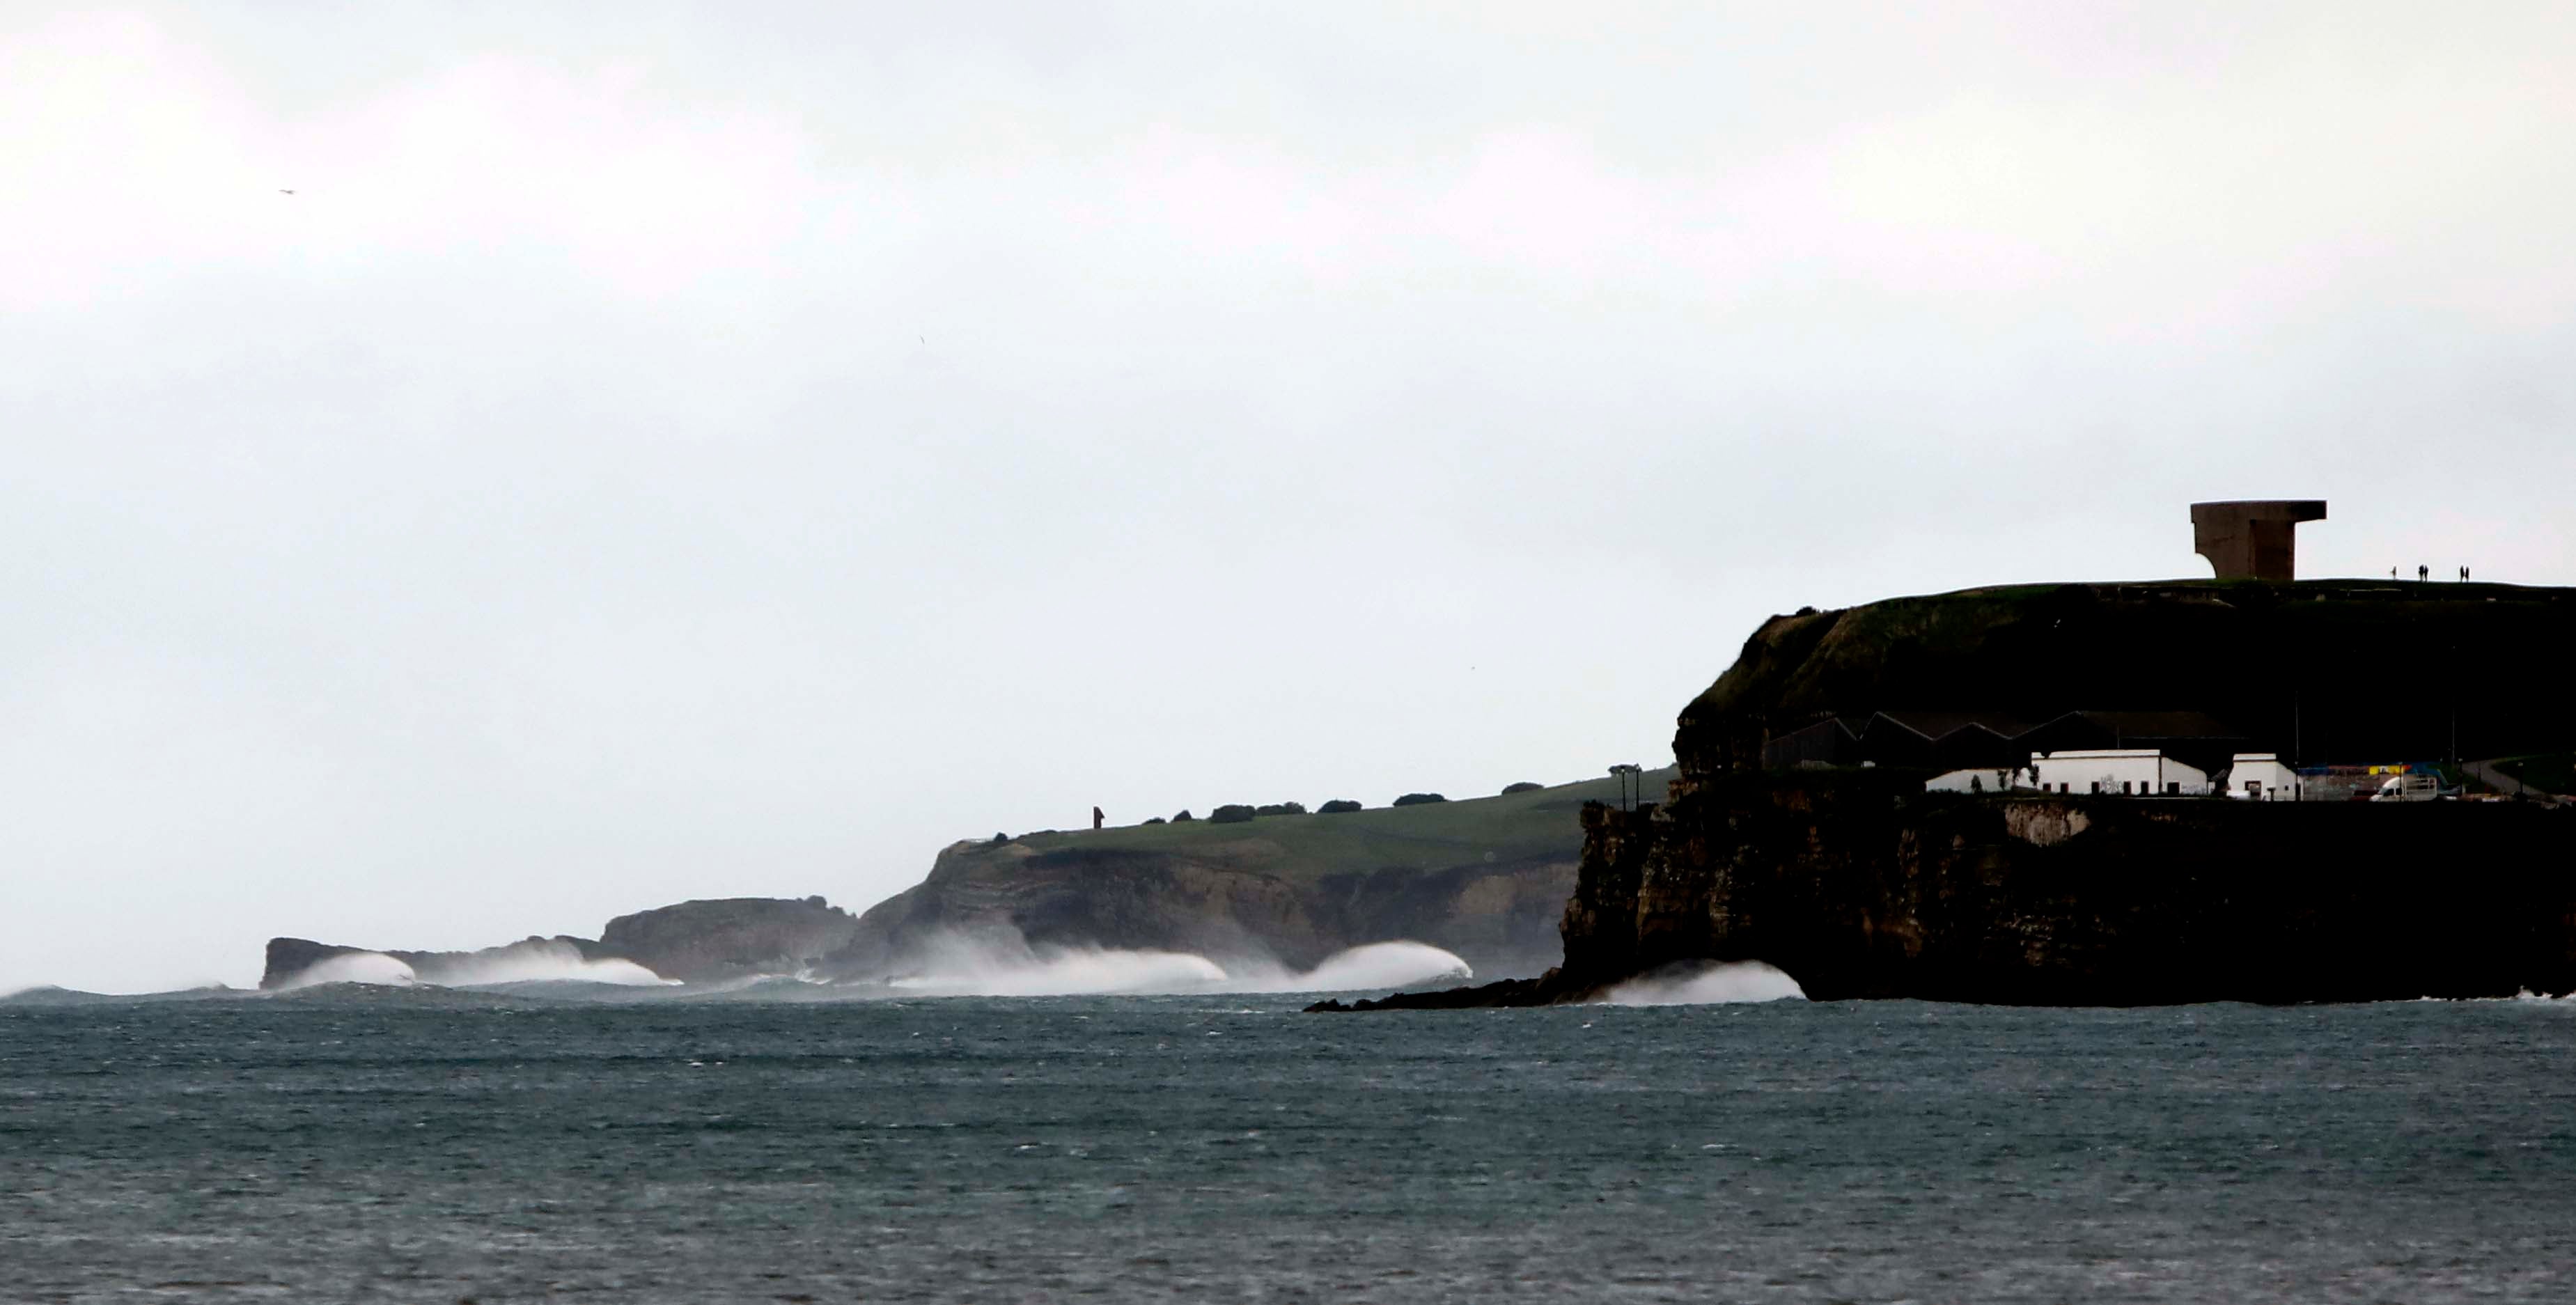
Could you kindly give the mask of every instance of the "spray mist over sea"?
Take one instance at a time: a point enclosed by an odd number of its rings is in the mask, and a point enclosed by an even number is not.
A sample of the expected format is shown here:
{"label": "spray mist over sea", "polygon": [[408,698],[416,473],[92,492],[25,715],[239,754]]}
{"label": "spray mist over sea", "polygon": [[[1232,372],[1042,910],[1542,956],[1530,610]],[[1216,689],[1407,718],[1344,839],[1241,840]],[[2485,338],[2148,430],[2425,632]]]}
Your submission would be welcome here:
{"label": "spray mist over sea", "polygon": [[927,995],[986,996],[1313,992],[1400,988],[1438,981],[1467,981],[1473,970],[1455,953],[1414,941],[1391,941],[1362,945],[1334,954],[1310,970],[1298,971],[1267,958],[1230,958],[1223,963],[1199,954],[1158,950],[1032,945],[1013,932],[980,935],[942,934],[917,947],[909,971],[892,982],[894,987]]}
{"label": "spray mist over sea", "polygon": [[1805,999],[1804,991],[1789,974],[1761,962],[1738,962],[1668,971],[1627,981],[1611,989],[1604,998],[1606,1004],[1637,1007],[1767,1002],[1790,998]]}
{"label": "spray mist over sea", "polygon": [[354,952],[332,957],[311,966],[279,986],[278,991],[293,991],[335,983],[406,987],[431,986],[464,988],[553,982],[603,984],[630,987],[658,987],[675,985],[644,966],[624,959],[588,959],[569,943],[552,940],[534,940],[482,952],[440,957],[436,964],[419,967],[383,952]]}

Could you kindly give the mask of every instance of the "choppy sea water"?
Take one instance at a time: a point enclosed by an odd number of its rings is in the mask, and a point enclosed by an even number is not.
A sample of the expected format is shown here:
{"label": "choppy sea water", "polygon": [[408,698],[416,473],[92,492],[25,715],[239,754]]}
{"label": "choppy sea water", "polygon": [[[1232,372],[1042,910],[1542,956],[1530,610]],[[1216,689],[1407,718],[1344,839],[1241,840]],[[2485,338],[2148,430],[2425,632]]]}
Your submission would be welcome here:
{"label": "choppy sea water", "polygon": [[2576,1006],[2542,1001],[2070,1012],[1866,1002],[1301,1016],[1294,997],[585,1002],[468,993],[328,988],[279,999],[0,1007],[0,1300],[486,1301],[1193,1300],[2404,1301],[2576,1300]]}

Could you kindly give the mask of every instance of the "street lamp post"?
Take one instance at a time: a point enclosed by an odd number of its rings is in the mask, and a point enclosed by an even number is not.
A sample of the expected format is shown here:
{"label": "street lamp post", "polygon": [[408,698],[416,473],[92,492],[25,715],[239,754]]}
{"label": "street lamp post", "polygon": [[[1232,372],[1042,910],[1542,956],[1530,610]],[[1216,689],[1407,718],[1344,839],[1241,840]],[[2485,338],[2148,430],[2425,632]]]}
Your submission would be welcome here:
{"label": "street lamp post", "polygon": [[1620,800],[1623,811],[1633,811],[1642,799],[1642,767],[1632,763],[1622,763],[1609,766],[1609,774],[1620,781]]}

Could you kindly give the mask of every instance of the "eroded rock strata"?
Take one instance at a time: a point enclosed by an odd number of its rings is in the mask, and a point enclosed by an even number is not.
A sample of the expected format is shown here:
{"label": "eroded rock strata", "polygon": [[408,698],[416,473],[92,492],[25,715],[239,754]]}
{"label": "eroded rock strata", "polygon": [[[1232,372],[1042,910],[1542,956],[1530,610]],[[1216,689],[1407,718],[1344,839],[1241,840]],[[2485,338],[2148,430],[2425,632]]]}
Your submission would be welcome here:
{"label": "eroded rock strata", "polygon": [[1907,998],[2004,1004],[2107,1005],[2239,1000],[2271,1003],[2495,996],[2576,990],[2576,813],[2502,804],[2287,804],[2030,796],[1994,799],[1910,792],[1903,777],[1857,774],[1731,777],[1656,811],[1586,813],[1594,836],[1564,922],[1565,964],[1535,982],[1389,998],[1354,1009],[1543,1004],[1593,998],[1625,979],[1691,962],[1763,961],[1789,972],[1812,999]]}
{"label": "eroded rock strata", "polygon": [[[1649,824],[1651,843],[1636,892],[1593,905],[1603,915],[1634,909],[1629,956],[1650,965],[1690,956],[1765,960],[1791,973],[1814,998],[1901,997],[2016,1004],[2131,1004],[2232,1000],[2284,1002],[2495,996],[2576,989],[2576,818],[2530,807],[2436,803],[2394,805],[2147,801],[2072,796],[1993,799],[1907,792],[1903,780],[1862,774],[1834,778],[1749,776],[1706,787]],[[1598,974],[1621,963],[1585,940],[1583,969]]]}

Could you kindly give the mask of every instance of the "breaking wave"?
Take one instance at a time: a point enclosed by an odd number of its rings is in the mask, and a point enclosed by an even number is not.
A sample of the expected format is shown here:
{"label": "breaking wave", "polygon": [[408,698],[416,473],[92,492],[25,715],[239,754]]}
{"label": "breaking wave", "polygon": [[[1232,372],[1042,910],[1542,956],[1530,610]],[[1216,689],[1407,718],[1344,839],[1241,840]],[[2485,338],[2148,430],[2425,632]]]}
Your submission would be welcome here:
{"label": "breaking wave", "polygon": [[890,980],[891,987],[944,995],[1029,996],[1163,993],[1205,991],[1226,977],[1222,968],[1197,955],[1157,950],[1033,947],[1014,937],[965,937],[947,934],[919,948],[915,972]]}
{"label": "breaking wave", "polygon": [[1304,975],[1292,976],[1289,982],[1273,991],[1346,991],[1383,988],[1399,988],[1436,980],[1471,980],[1474,972],[1461,957],[1436,947],[1410,941],[1393,941],[1362,945],[1335,954]]}
{"label": "breaking wave", "polygon": [[287,992],[331,984],[350,983],[377,986],[413,986],[419,982],[409,964],[379,952],[359,952],[334,956],[309,966],[278,985],[274,991]]}
{"label": "breaking wave", "polygon": [[1012,934],[968,937],[954,934],[938,937],[916,949],[913,972],[889,981],[896,988],[934,995],[1012,996],[1311,992],[1395,988],[1434,980],[1472,978],[1472,970],[1463,959],[1443,949],[1409,941],[1376,942],[1335,953],[1311,970],[1297,971],[1263,959],[1240,959],[1226,965],[1199,954],[1158,950],[1032,945]]}
{"label": "breaking wave", "polygon": [[382,952],[353,952],[331,957],[312,965],[277,987],[276,991],[292,991],[333,983],[391,986],[481,987],[546,982],[572,982],[658,988],[676,983],[635,962],[618,958],[590,959],[569,943],[542,939],[476,952],[425,958],[418,966]]}
{"label": "breaking wave", "polygon": [[1612,988],[1603,998],[1607,1004],[1621,1006],[1653,1006],[1766,1002],[1788,998],[1806,999],[1803,990],[1790,975],[1772,966],[1758,962],[1717,964],[1685,973],[1652,975],[1627,981]]}

